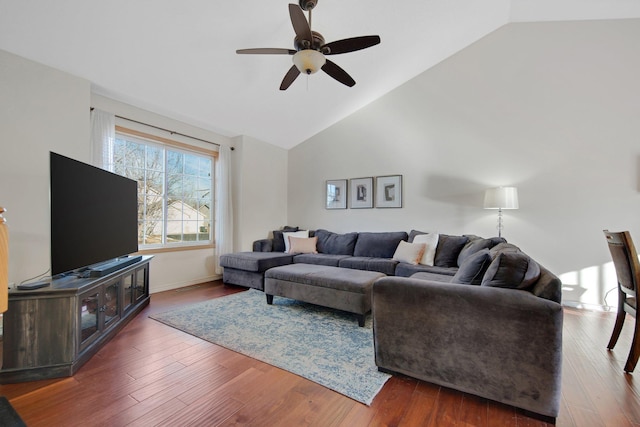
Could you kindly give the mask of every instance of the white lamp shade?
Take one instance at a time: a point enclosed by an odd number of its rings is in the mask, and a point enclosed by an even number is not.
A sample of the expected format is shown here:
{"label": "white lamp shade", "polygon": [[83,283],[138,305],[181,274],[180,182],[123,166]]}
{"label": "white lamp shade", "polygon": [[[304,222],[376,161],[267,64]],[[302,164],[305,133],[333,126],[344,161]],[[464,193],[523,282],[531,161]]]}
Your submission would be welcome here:
{"label": "white lamp shade", "polygon": [[496,188],[487,189],[485,193],[484,204],[485,209],[519,209],[517,187],[498,187]]}
{"label": "white lamp shade", "polygon": [[295,53],[292,58],[293,62],[300,72],[306,74],[312,74],[316,72],[322,68],[326,62],[326,59],[322,53],[318,51],[311,49],[304,49],[306,50],[301,50]]}

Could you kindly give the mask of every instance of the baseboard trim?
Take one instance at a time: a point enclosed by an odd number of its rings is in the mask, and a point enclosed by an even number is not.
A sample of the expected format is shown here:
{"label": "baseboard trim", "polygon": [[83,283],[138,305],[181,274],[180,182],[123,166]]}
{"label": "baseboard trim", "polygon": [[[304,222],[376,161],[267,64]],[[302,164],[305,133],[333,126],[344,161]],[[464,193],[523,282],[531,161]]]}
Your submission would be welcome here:
{"label": "baseboard trim", "polygon": [[600,304],[594,304],[577,301],[563,300],[561,305],[568,307],[576,309],[586,310],[590,311],[611,312],[616,312],[618,307],[612,306],[608,306]]}
{"label": "baseboard trim", "polygon": [[178,289],[180,288],[217,280],[221,280],[223,276],[219,275],[214,275],[201,278],[188,280],[188,281],[172,283],[168,283],[160,285],[156,285],[150,284],[150,294]]}

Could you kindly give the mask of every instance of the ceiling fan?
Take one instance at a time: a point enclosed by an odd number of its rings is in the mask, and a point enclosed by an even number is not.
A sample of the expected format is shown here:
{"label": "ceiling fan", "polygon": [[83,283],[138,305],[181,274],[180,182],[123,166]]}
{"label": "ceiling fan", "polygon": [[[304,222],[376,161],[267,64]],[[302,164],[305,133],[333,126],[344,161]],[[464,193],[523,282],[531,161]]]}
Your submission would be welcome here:
{"label": "ceiling fan", "polygon": [[[299,0],[299,4],[289,4],[289,14],[295,33],[294,45],[295,49],[271,48],[264,48],[242,49],[236,50],[236,54],[274,54],[293,55],[293,65],[286,74],[280,86],[280,90],[286,90],[295,80],[301,72],[309,75],[315,73],[320,69],[336,80],[350,87],[354,86],[355,82],[349,74],[336,64],[324,56],[351,52],[367,48],[380,43],[380,37],[376,35],[364,36],[349,38],[326,43],[324,37],[319,33],[311,30],[312,10],[317,4],[318,0]],[[308,22],[303,11],[308,11],[309,18]]]}

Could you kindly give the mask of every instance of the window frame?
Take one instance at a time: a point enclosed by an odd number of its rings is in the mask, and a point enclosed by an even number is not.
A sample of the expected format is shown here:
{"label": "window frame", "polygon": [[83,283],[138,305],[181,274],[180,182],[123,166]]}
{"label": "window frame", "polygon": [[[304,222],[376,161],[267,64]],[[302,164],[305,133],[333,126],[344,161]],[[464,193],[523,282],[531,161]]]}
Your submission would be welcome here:
{"label": "window frame", "polygon": [[[204,242],[193,242],[165,243],[149,245],[140,245],[138,253],[145,254],[169,252],[189,250],[211,249],[215,248],[215,225],[216,221],[215,214],[216,210],[215,175],[217,166],[218,152],[200,147],[179,142],[174,140],[121,126],[117,125],[115,127],[116,139],[120,136],[125,137],[129,137],[134,140],[141,140],[140,142],[163,147],[163,150],[168,150],[175,149],[179,151],[207,156],[212,159],[211,191],[210,232],[211,240]],[[163,237],[166,238],[166,216],[167,211],[166,196],[166,190],[163,196]],[[108,160],[113,163],[113,158]],[[166,169],[162,172],[166,175]]]}

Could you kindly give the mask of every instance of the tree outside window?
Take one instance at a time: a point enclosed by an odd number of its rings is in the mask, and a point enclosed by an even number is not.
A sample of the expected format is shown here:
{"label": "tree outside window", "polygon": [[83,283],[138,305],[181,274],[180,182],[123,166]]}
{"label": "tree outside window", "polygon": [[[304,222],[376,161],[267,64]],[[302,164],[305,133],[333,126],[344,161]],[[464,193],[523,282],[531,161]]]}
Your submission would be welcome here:
{"label": "tree outside window", "polygon": [[214,157],[208,155],[150,142],[140,138],[118,133],[113,146],[113,166],[114,172],[138,181],[138,239],[141,249],[160,246],[175,246],[211,244],[213,240],[212,231],[213,179]]}

